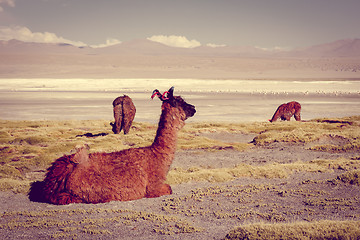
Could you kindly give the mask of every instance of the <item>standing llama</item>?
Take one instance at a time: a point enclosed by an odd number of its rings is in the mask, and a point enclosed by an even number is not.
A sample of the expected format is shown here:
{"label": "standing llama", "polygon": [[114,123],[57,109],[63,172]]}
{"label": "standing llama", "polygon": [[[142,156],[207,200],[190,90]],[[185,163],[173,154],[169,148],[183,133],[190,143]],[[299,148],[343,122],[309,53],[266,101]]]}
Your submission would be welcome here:
{"label": "standing llama", "polygon": [[152,198],[173,193],[170,185],[164,183],[175,153],[177,144],[177,133],[185,124],[186,119],[193,116],[196,111],[194,106],[187,103],[179,96],[173,96],[174,87],[162,95],[158,90],[154,90],[152,97],[158,96],[162,102],[162,111],[156,135],[152,145],[145,147],[127,149],[122,151],[109,153],[91,153],[90,155],[85,147],[78,149],[76,153],[71,155],[66,155],[56,160],[48,170],[43,183],[43,193],[44,201],[61,205],[73,203],[100,203],[112,201],[126,201],[144,198]]}
{"label": "standing llama", "polygon": [[271,122],[275,122],[279,117],[282,120],[290,121],[290,119],[293,115],[296,121],[301,121],[300,110],[301,112],[301,107],[300,103],[296,102],[297,101],[293,101],[283,104],[281,104],[277,109],[272,118],[272,119],[268,120]]}
{"label": "standing llama", "polygon": [[112,127],[112,131],[116,134],[120,133],[123,128],[124,134],[127,134],[129,131],[136,113],[136,109],[131,98],[126,95],[116,98],[113,102],[113,109],[115,121],[115,123],[109,123]]}

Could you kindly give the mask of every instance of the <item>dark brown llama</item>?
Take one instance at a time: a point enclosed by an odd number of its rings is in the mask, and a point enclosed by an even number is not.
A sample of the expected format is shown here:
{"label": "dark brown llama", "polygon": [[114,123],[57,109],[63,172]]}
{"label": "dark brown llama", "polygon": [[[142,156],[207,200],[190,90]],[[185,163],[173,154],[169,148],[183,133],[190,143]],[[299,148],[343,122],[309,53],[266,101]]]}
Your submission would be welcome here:
{"label": "dark brown llama", "polygon": [[129,96],[125,95],[117,98],[113,101],[113,109],[115,121],[115,123],[109,123],[112,127],[112,131],[116,134],[120,133],[122,129],[126,135],[129,131],[135,116],[136,112],[136,108],[132,100]]}
{"label": "dark brown llama", "polygon": [[283,104],[281,104],[277,109],[272,118],[272,119],[268,120],[271,122],[277,121],[278,118],[282,118],[280,119],[283,120],[290,121],[290,119],[293,115],[296,121],[301,121],[300,110],[301,112],[301,104],[295,101],[294,101]]}
{"label": "dark brown llama", "polygon": [[115,200],[120,201],[125,201],[139,199],[144,197],[149,198],[171,194],[172,192],[170,185],[164,183],[171,164],[174,158],[177,142],[177,133],[185,124],[186,119],[193,116],[196,111],[194,106],[187,103],[179,96],[173,96],[173,87],[167,93],[162,95],[159,91],[155,90],[152,97],[157,96],[162,100],[162,111],[156,135],[154,141],[150,146],[146,147],[127,149],[122,151],[109,153],[91,153],[90,155],[85,147],[78,149],[75,154],[64,156],[56,160],[48,170],[43,185],[44,201],[55,204],[84,203],[98,203],[107,202]]}

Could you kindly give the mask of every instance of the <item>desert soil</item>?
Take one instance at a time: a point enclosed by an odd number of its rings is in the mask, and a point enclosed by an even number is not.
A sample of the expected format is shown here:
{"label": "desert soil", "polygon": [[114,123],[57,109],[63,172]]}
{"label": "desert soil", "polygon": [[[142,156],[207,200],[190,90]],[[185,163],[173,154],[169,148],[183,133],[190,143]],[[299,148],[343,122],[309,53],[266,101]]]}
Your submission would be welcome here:
{"label": "desert soil", "polygon": [[[0,191],[1,206],[0,233],[1,239],[164,239],[223,239],[229,231],[243,224],[259,222],[270,223],[323,220],[360,220],[360,187],[334,180],[344,171],[340,169],[327,172],[313,172],[297,171],[284,178],[263,178],[243,177],[227,182],[194,182],[172,185],[173,195],[125,202],[112,202],[101,204],[74,204],[60,206],[30,201],[27,195]],[[255,166],[274,163],[293,163],[299,161],[310,161],[318,159],[336,159],[340,157],[349,157],[358,156],[357,152],[347,153],[332,153],[307,150],[308,145],[283,143],[275,143],[270,145],[261,147],[255,146],[243,152],[227,149],[213,152],[198,150],[177,152],[172,168],[182,168],[187,169],[191,167],[214,168],[233,167],[242,163]],[[231,142],[250,142],[255,135],[245,135],[225,133],[213,133],[206,136]]]}

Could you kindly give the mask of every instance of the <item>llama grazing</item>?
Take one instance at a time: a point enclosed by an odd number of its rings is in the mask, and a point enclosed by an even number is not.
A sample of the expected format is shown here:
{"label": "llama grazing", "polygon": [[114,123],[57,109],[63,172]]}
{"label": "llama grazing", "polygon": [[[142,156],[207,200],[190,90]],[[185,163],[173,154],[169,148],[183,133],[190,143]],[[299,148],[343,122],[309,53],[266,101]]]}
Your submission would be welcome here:
{"label": "llama grazing", "polygon": [[122,151],[109,153],[93,153],[89,154],[87,148],[83,147],[78,149],[76,153],[71,155],[66,155],[56,160],[48,170],[43,183],[43,189],[44,201],[55,204],[84,203],[99,203],[113,201],[113,200],[124,201],[139,199],[144,197],[151,198],[171,194],[172,192],[170,185],[164,183],[171,164],[173,160],[177,144],[177,133],[185,124],[186,119],[193,116],[196,111],[194,106],[187,103],[179,96],[173,96],[173,87],[165,94],[161,94],[158,90],[154,90],[152,98],[157,95],[162,101],[162,111],[156,135],[154,141],[150,146],[146,147],[126,149]]}
{"label": "llama grazing", "polygon": [[297,101],[293,101],[288,103],[282,104],[278,107],[272,118],[268,121],[272,122],[276,121],[279,118],[281,118],[281,120],[285,120],[290,121],[290,119],[293,115],[296,121],[301,121],[300,110],[301,112],[301,107],[300,103],[296,102]]}
{"label": "llama grazing", "polygon": [[113,109],[115,121],[115,123],[109,123],[112,127],[112,131],[116,134],[120,133],[123,128],[124,134],[127,134],[129,131],[136,113],[136,109],[131,98],[126,95],[116,98],[113,102]]}

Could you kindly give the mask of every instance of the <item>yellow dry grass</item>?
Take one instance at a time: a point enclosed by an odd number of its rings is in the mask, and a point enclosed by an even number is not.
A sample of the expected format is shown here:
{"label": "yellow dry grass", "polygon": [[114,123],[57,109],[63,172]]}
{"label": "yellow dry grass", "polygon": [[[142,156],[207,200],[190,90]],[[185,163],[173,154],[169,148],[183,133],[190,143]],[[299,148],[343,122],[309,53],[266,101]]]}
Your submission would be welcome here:
{"label": "yellow dry grass", "polygon": [[[4,223],[0,224],[0,229],[10,230],[19,229],[26,231],[35,231],[39,229],[47,230],[53,232],[50,238],[61,239],[78,239],[80,234],[84,234],[93,238],[97,238],[94,236],[110,237],[114,234],[111,230],[115,224],[128,226],[140,221],[145,221],[152,224],[152,231],[160,235],[170,235],[174,234],[200,232],[202,229],[196,227],[181,218],[155,213],[122,209],[113,209],[96,208],[92,209],[62,209],[27,211],[11,211],[0,214],[0,217],[9,219]],[[97,217],[98,214],[104,217]]]}
{"label": "yellow dry grass", "polygon": [[310,222],[280,223],[274,224],[257,223],[245,225],[235,229],[226,235],[225,239],[234,240],[264,240],[287,239],[301,240],[320,239],[360,239],[360,221],[338,221],[322,220],[324,221]]}
{"label": "yellow dry grass", "polygon": [[360,169],[354,169],[356,170],[351,170],[344,173],[339,176],[338,177],[337,179],[342,181],[343,182],[344,182],[360,186]]}
{"label": "yellow dry grass", "polygon": [[[65,154],[70,154],[76,146],[88,144],[91,152],[111,152],[133,147],[141,147],[151,144],[156,133],[157,126],[153,124],[135,122],[129,134],[112,134],[109,121],[103,120],[34,121],[12,121],[0,120],[0,190],[12,190],[16,192],[24,192],[31,181],[40,180],[32,175],[33,172],[44,172],[54,160]],[[277,122],[273,123],[265,122],[239,123],[189,123],[179,132],[178,150],[193,150],[218,151],[229,149],[244,151],[253,145],[265,145],[275,142],[314,143],[310,149],[325,151],[357,151],[360,147],[360,116],[355,116],[339,119],[317,119],[306,122]],[[295,169],[314,168],[318,171],[325,171],[326,167],[312,163],[295,163],[290,165],[272,165],[261,167],[242,165],[229,169],[175,169],[169,173],[168,181],[172,183],[178,183],[190,181],[225,181],[241,176],[266,177],[285,177]],[[253,143],[227,142],[202,136],[202,133],[256,134]],[[346,144],[329,145],[327,141],[320,141],[324,139],[340,139]],[[77,136],[90,132],[94,134],[104,133],[108,135],[91,138]]]}
{"label": "yellow dry grass", "polygon": [[[319,159],[308,162],[299,161],[294,163],[284,164],[269,164],[258,166],[254,166],[246,164],[241,164],[233,168],[223,168],[211,169],[195,167],[192,167],[188,169],[177,168],[170,170],[167,176],[167,183],[172,184],[177,184],[194,181],[195,182],[203,181],[214,182],[224,182],[233,180],[239,177],[270,178],[286,178],[292,173],[301,171],[308,172],[331,172],[335,169],[342,169],[350,172],[341,178],[344,181],[354,184],[359,181],[357,174],[360,168],[360,161],[358,160],[342,158],[337,159]],[[349,174],[353,171],[353,174]]]}

